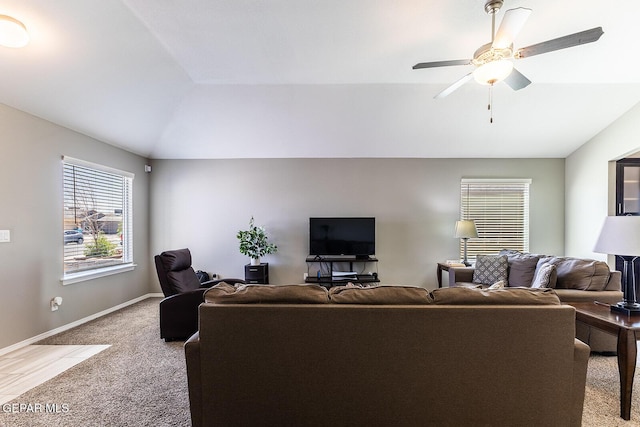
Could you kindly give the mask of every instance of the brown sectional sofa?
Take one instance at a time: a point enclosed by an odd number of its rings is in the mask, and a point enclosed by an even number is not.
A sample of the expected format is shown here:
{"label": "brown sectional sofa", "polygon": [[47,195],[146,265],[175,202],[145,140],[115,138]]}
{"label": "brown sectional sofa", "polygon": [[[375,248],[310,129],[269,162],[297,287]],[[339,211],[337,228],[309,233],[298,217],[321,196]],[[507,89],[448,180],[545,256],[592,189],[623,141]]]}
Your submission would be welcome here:
{"label": "brown sectional sofa", "polygon": [[[508,258],[508,273],[507,286],[531,286],[531,278],[536,276],[538,269],[545,264],[551,264],[555,266],[555,275],[549,286],[554,289],[561,302],[565,303],[576,302],[600,302],[611,304],[621,301],[623,296],[621,289],[621,272],[615,270],[611,271],[605,262],[588,259],[530,254],[506,250],[499,253]],[[617,350],[617,338],[613,335],[578,322],[576,326],[576,337],[590,346],[590,351],[615,354]],[[449,269],[449,286],[486,286],[490,283],[481,284],[474,282],[474,267],[455,267]]]}
{"label": "brown sectional sofa", "polygon": [[444,288],[429,292],[424,288],[391,286],[325,288],[317,285],[252,285],[226,286],[222,284],[208,290],[200,310],[200,330],[185,343],[191,414],[193,426],[328,426],[391,425],[395,426],[532,425],[576,426],[581,424],[589,347],[575,338],[575,309],[560,303],[553,290],[512,289],[492,291],[467,288]]}

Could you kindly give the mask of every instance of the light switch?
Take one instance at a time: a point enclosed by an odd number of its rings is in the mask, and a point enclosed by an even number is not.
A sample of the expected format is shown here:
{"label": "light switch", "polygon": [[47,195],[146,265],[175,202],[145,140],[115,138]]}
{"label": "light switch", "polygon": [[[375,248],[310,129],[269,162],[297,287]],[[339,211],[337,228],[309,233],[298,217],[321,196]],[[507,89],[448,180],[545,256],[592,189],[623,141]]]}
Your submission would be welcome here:
{"label": "light switch", "polygon": [[10,242],[10,230],[0,230],[0,243],[6,243]]}

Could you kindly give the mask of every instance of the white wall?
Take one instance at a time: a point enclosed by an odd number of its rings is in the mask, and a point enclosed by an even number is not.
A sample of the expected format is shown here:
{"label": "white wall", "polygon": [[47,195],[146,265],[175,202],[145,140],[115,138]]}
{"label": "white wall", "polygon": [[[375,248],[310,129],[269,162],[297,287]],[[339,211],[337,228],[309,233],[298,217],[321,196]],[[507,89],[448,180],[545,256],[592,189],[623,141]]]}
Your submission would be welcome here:
{"label": "white wall", "polygon": [[248,261],[238,250],[236,232],[247,227],[250,217],[254,216],[257,224],[266,226],[273,242],[279,246],[279,252],[265,257],[262,262],[269,262],[271,283],[300,283],[307,269],[305,258],[308,253],[308,217],[313,216],[376,216],[378,269],[382,283],[414,284],[430,288],[436,287],[436,262],[457,257],[458,240],[452,237],[454,224],[459,215],[459,187],[461,177],[508,178],[531,178],[531,251],[561,255],[564,251],[564,159],[267,159],[262,160],[154,160],[151,184],[151,249],[153,253],[184,247],[191,248],[195,267],[227,277],[244,277],[243,267]]}
{"label": "white wall", "polygon": [[615,213],[612,201],[615,197],[614,180],[611,175],[613,171],[610,163],[640,150],[640,103],[628,112],[599,134],[570,155],[566,160],[566,174],[565,181],[567,197],[566,202],[566,234],[565,241],[567,255],[605,260],[608,256],[592,252],[605,217]]}
{"label": "white wall", "polygon": [[[0,311],[0,349],[119,305],[149,292],[150,262],[148,242],[148,196],[149,176],[143,172],[145,159],[6,106],[0,105],[0,124],[2,163],[0,170],[0,229],[8,229],[11,233],[11,243],[0,243],[0,277],[3,299]],[[74,157],[134,173],[134,260],[138,265],[134,271],[65,286],[60,283],[63,271],[62,155]],[[49,301],[56,296],[63,296],[63,304],[57,312],[50,312]]]}

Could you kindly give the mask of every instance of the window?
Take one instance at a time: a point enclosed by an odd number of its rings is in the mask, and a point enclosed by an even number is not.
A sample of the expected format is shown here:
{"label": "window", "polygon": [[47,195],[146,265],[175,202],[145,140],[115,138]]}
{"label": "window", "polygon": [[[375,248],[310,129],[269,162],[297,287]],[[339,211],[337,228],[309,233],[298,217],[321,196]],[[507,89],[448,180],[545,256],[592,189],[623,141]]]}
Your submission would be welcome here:
{"label": "window", "polygon": [[75,159],[63,157],[63,222],[64,272],[63,283],[68,284],[133,268],[132,227],[132,202],[133,174]]}
{"label": "window", "polygon": [[[476,255],[495,254],[504,249],[512,249],[527,252],[529,248],[529,193],[530,179],[462,179],[460,190],[460,219],[475,220],[479,238],[468,239],[468,254],[470,259],[475,259]],[[462,241],[460,247],[460,255],[464,254]]]}

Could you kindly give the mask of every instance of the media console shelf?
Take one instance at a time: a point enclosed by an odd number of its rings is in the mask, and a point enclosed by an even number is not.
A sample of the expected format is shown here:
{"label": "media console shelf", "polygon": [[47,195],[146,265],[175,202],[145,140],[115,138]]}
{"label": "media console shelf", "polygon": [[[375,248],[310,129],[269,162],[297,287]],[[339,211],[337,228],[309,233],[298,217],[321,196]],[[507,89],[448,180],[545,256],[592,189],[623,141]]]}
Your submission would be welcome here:
{"label": "media console shelf", "polygon": [[[311,255],[306,257],[306,261],[308,268],[308,274],[305,280],[306,283],[314,283],[329,287],[349,283],[347,282],[358,283],[376,283],[380,282],[377,272],[377,264],[374,272],[363,274],[345,274],[344,269],[338,270],[334,269],[336,264],[348,264],[348,270],[345,272],[355,272],[354,267],[360,265],[362,271],[371,271],[366,269],[366,264],[371,263],[377,263],[378,259],[371,256],[364,258],[353,256],[315,256]],[[315,263],[319,264],[316,275],[309,272],[310,266]],[[323,270],[323,264],[329,267]]]}

